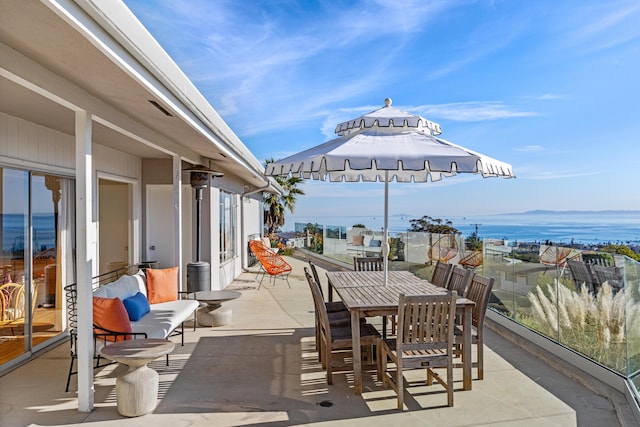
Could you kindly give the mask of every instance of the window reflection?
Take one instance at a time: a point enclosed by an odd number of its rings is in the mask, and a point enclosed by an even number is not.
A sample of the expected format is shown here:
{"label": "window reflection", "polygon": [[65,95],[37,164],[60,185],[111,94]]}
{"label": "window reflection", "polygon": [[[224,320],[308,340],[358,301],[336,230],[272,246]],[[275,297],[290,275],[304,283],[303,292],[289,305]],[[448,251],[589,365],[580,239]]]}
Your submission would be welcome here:
{"label": "window reflection", "polygon": [[234,201],[234,194],[222,191],[220,193],[220,261],[223,262],[231,259],[236,256],[236,240],[235,235],[236,221],[236,211]]}
{"label": "window reflection", "polygon": [[62,287],[73,281],[74,264],[72,259],[74,240],[74,199],[73,180],[57,176],[0,168],[0,214],[2,219],[0,229],[0,269],[0,365],[5,363],[43,342],[56,336],[64,330],[64,304]]}

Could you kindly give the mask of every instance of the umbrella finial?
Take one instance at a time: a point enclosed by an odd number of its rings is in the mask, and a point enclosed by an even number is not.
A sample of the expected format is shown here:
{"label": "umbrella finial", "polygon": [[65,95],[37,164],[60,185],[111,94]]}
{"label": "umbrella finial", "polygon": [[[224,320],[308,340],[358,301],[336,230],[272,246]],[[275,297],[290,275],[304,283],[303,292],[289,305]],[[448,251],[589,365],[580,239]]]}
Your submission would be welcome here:
{"label": "umbrella finial", "polygon": [[392,99],[390,98],[386,98],[384,101],[385,107],[387,107],[391,106],[392,102]]}

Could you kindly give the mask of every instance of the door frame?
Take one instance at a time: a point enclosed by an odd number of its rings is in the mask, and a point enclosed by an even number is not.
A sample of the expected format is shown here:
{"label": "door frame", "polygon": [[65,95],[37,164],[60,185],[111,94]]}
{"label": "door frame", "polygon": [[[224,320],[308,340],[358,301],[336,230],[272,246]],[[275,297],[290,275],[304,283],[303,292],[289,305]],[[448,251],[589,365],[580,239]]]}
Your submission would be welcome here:
{"label": "door frame", "polygon": [[94,218],[96,218],[96,234],[99,238],[95,249],[96,253],[96,269],[100,264],[100,253],[99,249],[100,229],[99,215],[100,199],[100,180],[108,180],[128,185],[128,196],[129,208],[127,229],[128,227],[128,237],[127,241],[128,247],[128,259],[126,260],[128,264],[133,264],[139,261],[141,242],[141,205],[140,184],[137,179],[129,178],[111,174],[104,172],[97,171],[94,194],[96,194]]}

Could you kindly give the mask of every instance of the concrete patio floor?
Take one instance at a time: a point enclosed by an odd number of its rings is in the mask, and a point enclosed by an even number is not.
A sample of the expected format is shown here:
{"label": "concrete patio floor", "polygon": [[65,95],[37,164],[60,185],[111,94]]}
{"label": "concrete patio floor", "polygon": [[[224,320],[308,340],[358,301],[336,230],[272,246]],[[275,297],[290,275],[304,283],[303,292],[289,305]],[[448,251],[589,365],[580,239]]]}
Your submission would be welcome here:
{"label": "concrete patio floor", "polygon": [[334,384],[328,387],[314,348],[314,320],[311,295],[303,274],[304,260],[287,258],[295,268],[290,276],[291,288],[282,279],[270,284],[266,278],[259,290],[254,272],[244,273],[227,289],[240,290],[242,297],[224,304],[233,311],[233,323],[227,326],[187,329],[184,346],[179,346],[179,337],[168,367],[161,358],[149,365],[160,373],[159,403],[154,412],[138,418],[124,418],[116,410],[115,378],[126,367],[114,365],[96,371],[95,408],[90,414],[77,411],[76,378],[72,379],[70,393],[64,392],[69,356],[68,343],[64,343],[0,378],[0,427],[92,425],[97,426],[248,426],[338,425],[353,426],[471,426],[480,425],[503,426],[611,426],[626,425],[622,399],[614,402],[586,388],[490,330],[485,333],[485,380],[473,380],[473,391],[462,391],[460,370],[456,368],[456,389],[453,408],[446,407],[446,394],[440,385],[413,387],[405,401],[408,410],[397,412],[395,394],[375,380],[375,372],[365,372],[363,396],[355,396],[352,391],[352,377],[349,371],[334,374]]}

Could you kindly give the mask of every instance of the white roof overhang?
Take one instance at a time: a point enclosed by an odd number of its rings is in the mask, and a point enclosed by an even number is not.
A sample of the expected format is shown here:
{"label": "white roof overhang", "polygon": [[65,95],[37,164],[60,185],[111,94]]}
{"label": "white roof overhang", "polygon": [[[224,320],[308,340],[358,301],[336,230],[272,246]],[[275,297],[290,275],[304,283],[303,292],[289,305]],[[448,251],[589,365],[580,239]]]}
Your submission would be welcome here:
{"label": "white roof overhang", "polygon": [[263,166],[244,145],[182,71],[123,3],[86,0],[28,0],[3,4],[0,21],[0,111],[69,134],[74,134],[74,111],[87,110],[94,116],[93,139],[97,143],[145,158],[165,158],[175,155],[190,163],[205,165],[237,177],[249,185],[258,188],[268,182],[280,190],[273,178],[265,178]]}

